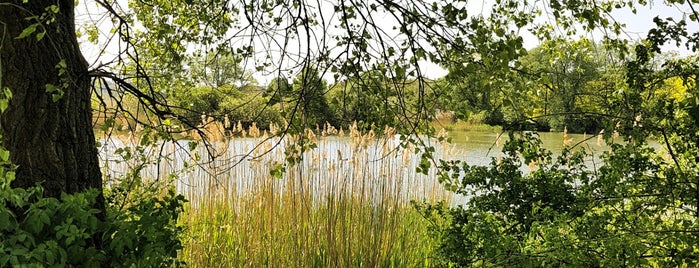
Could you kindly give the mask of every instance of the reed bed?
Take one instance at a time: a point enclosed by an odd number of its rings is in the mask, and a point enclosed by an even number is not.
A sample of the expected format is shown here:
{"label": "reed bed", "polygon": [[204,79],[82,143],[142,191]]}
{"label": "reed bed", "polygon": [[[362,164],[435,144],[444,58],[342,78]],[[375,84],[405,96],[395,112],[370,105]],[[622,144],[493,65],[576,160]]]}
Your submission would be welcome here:
{"label": "reed bed", "polygon": [[[208,155],[202,145],[194,152],[187,152],[185,142],[161,144],[154,150],[142,150],[154,163],[140,171],[143,177],[162,178],[173,173],[179,192],[191,200],[180,222],[188,227],[181,256],[191,267],[429,267],[433,243],[426,233],[428,224],[410,205],[410,200],[450,200],[451,196],[435,179],[433,168],[427,176],[414,172],[420,158],[411,146],[402,147],[391,129],[385,129],[381,136],[372,132],[361,134],[354,127],[345,132],[324,131],[306,132],[304,142],[315,144],[303,152],[299,146],[300,136],[288,136],[284,138],[268,138],[268,134],[253,128],[245,131],[246,137],[229,137],[220,139],[212,144],[218,157],[203,164],[204,168],[185,164],[192,161],[192,155]],[[135,165],[127,161],[114,161],[110,151],[126,143],[116,140],[102,149],[103,163],[113,173],[126,172]],[[271,175],[271,171],[283,165],[288,157],[298,157],[302,160],[292,167],[288,166],[280,179]],[[454,149],[444,144],[437,144],[436,158],[449,159]]]}

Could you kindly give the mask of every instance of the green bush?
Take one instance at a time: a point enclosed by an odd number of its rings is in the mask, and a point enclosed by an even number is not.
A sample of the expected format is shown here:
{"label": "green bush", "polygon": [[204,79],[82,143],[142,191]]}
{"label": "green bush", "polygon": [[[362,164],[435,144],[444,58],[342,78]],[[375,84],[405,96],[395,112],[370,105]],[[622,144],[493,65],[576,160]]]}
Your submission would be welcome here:
{"label": "green bush", "polygon": [[42,197],[43,188],[37,186],[29,189],[13,188],[9,186],[11,181],[8,177],[12,177],[11,173],[5,173],[0,184],[2,191],[0,195],[0,267],[14,267],[24,265],[37,267],[46,266],[73,266],[100,267],[108,262],[108,253],[97,248],[97,240],[105,223],[99,220],[98,215],[100,211],[92,208],[97,196],[97,191],[90,191],[73,195],[63,194],[60,199]]}
{"label": "green bush", "polygon": [[191,88],[184,90],[175,90],[167,99],[174,105],[182,108],[177,110],[177,112],[181,113],[189,123],[200,123],[202,114],[210,116],[215,115],[221,115],[221,110],[224,103],[224,99],[235,98],[239,98],[243,97],[243,93],[235,87],[230,85],[227,85],[216,88],[207,86],[202,86]]}
{"label": "green bush", "polygon": [[184,196],[177,194],[173,184],[160,182],[142,183],[140,177],[132,180],[123,180],[106,195],[107,201],[107,222],[104,235],[105,248],[113,266],[148,267],[159,267],[180,266],[177,256],[178,250],[182,249],[181,238],[183,227],[177,224],[179,214],[183,211],[185,200]]}
{"label": "green bush", "polygon": [[[541,141],[534,135],[526,133],[518,137],[512,135],[503,148],[504,157],[496,158],[487,166],[473,166],[457,161],[442,161],[440,181],[450,190],[469,197],[466,205],[452,208],[445,204],[415,204],[419,211],[433,223],[430,232],[439,242],[435,251],[439,266],[453,267],[696,267],[698,263],[696,256],[699,239],[696,234],[699,224],[695,207],[691,205],[697,202],[693,185],[685,186],[677,183],[686,178],[696,178],[679,170],[684,167],[664,157],[643,140],[628,139],[625,144],[611,144],[611,151],[603,155],[604,165],[596,170],[585,167],[584,152],[565,149],[559,157],[541,148]],[[677,159],[678,163],[694,160],[695,153]],[[523,166],[529,165],[531,171],[525,172]]]}
{"label": "green bush", "polygon": [[270,124],[275,124],[278,126],[282,126],[284,122],[279,106],[269,104],[269,99],[256,95],[252,95],[241,98],[225,97],[221,104],[221,113],[227,115],[231,123],[231,127],[236,126],[237,122],[241,122],[242,126],[247,129],[254,123],[256,123],[257,127],[263,129],[269,129]]}
{"label": "green bush", "polygon": [[60,199],[42,196],[43,190],[40,185],[27,189],[11,187],[15,174],[9,161],[9,152],[0,148],[1,163],[0,168],[0,267],[64,267],[68,266],[91,267],[160,267],[179,266],[177,259],[177,251],[182,248],[179,237],[182,227],[176,225],[178,214],[183,210],[184,197],[176,194],[173,187],[157,183],[141,185],[139,177],[123,181],[106,195],[107,205],[106,217],[95,207],[99,193],[95,190],[72,194],[62,194]]}

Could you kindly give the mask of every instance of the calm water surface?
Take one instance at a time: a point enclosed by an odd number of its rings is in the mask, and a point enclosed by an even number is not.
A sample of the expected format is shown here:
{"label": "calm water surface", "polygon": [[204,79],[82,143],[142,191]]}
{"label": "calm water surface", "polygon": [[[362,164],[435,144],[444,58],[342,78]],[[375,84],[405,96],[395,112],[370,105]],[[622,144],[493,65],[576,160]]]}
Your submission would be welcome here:
{"label": "calm water surface", "polygon": [[[467,163],[474,165],[486,165],[490,163],[490,159],[501,154],[502,146],[508,139],[508,133],[496,131],[454,131],[448,133],[455,147],[460,149],[461,157],[467,161]],[[566,144],[583,149],[588,153],[592,155],[589,160],[598,159],[602,152],[609,150],[609,146],[596,136],[584,134],[565,134],[561,132],[539,132],[538,134],[542,142],[542,147],[551,151],[555,154],[560,153]],[[564,135],[566,140],[564,143]]]}
{"label": "calm water surface", "polygon": [[[274,189],[294,189],[311,192],[318,198],[343,191],[376,198],[373,202],[382,202],[379,198],[387,192],[404,200],[449,196],[437,181],[434,165],[427,175],[414,172],[420,161],[419,154],[414,154],[414,148],[400,148],[399,138],[365,140],[361,143],[348,137],[327,137],[318,139],[317,148],[304,154],[302,162],[287,171],[282,179],[273,179],[270,175],[272,168],[285,161],[284,142],[277,139],[264,141],[260,138],[235,138],[227,142],[215,143],[218,157],[213,161],[205,161],[209,152],[199,145],[198,154],[202,157],[197,166],[192,154],[187,149],[187,142],[168,143],[143,151],[144,158],[154,163],[142,170],[141,177],[166,179],[170,174],[176,174],[178,190],[192,199],[204,195],[213,188],[222,189],[231,196],[273,185]],[[449,133],[453,143],[430,143],[436,148],[435,159],[461,159],[472,165],[488,165],[493,157],[498,157],[508,134],[492,131],[454,131]],[[100,151],[101,162],[106,174],[113,179],[126,174],[138,164],[134,160],[124,161],[115,152],[116,148],[124,147],[128,142],[114,139],[102,142],[103,146]],[[597,156],[608,147],[587,135],[567,134],[567,144],[576,144]],[[564,133],[539,133],[544,147],[556,153],[560,152],[564,145]],[[596,158],[590,157],[589,162]]]}

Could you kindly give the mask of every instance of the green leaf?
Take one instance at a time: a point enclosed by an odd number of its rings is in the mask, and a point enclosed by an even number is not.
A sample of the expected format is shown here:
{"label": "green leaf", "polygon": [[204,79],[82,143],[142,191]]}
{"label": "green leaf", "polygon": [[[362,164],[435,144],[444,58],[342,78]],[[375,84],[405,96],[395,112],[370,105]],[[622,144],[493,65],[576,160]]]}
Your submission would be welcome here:
{"label": "green leaf", "polygon": [[48,264],[55,264],[56,258],[56,257],[53,251],[49,250],[45,250],[47,251],[44,251],[45,260],[46,260]]}
{"label": "green leaf", "polygon": [[10,154],[9,150],[4,149],[0,148],[0,160],[4,162],[7,162],[9,159]]}
{"label": "green leaf", "polygon": [[0,266],[5,267],[9,266],[7,265],[10,260],[10,256],[8,255],[2,254],[4,255],[0,255]]}
{"label": "green leaf", "polygon": [[19,36],[14,39],[21,39],[25,38],[30,35],[36,31],[36,27],[40,24],[36,23],[30,25],[21,32]]}
{"label": "green leaf", "polygon": [[194,151],[197,148],[198,144],[197,142],[190,141],[188,144],[189,149],[190,151]]}
{"label": "green leaf", "polygon": [[47,6],[47,10],[55,14],[58,14],[59,12],[60,11],[58,6],[56,5],[52,5],[48,7]]}
{"label": "green leaf", "polygon": [[7,87],[3,89],[3,92],[5,96],[3,96],[7,99],[11,99],[13,95],[11,90]]}
{"label": "green leaf", "polygon": [[46,32],[47,31],[43,31],[36,34],[36,40],[39,41],[45,36]]}
{"label": "green leaf", "polygon": [[270,174],[273,178],[280,179],[281,179],[285,171],[285,168],[283,164],[279,163],[278,163],[270,170]]}
{"label": "green leaf", "polygon": [[14,181],[16,174],[14,171],[10,171],[10,172],[5,173],[5,177],[6,181],[10,182],[13,181]]}
{"label": "green leaf", "polygon": [[5,230],[11,230],[12,228],[11,222],[13,221],[14,221],[13,217],[10,213],[10,212],[3,209],[4,210],[0,210],[0,230],[4,231]]}
{"label": "green leaf", "polygon": [[[46,91],[47,93],[51,93],[53,102],[56,102],[61,99],[64,93],[64,92],[61,88],[56,86],[52,84],[47,84],[45,85]],[[61,72],[59,69],[59,73]]]}

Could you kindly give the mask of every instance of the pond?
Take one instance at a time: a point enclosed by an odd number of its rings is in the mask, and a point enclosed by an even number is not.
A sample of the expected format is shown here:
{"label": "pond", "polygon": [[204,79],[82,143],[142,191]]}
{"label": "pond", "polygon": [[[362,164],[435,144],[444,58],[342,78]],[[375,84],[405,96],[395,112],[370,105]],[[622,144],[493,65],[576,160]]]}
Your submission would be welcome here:
{"label": "pond", "polygon": [[[188,151],[188,141],[160,144],[142,150],[130,149],[130,159],[126,162],[116,151],[127,144],[135,144],[126,139],[114,138],[103,142],[100,151],[101,164],[109,182],[127,174],[143,161],[151,162],[139,173],[143,178],[156,179],[174,178],[179,191],[191,200],[205,200],[214,194],[220,197],[233,197],[271,189],[281,195],[285,192],[300,193],[318,201],[333,195],[350,195],[364,201],[375,203],[385,202],[387,197],[397,201],[449,199],[455,196],[445,191],[436,179],[435,163],[426,175],[416,172],[420,159],[413,146],[401,147],[399,137],[378,138],[370,134],[351,133],[345,136],[312,137],[317,147],[302,154],[299,164],[291,166],[286,161],[291,150],[284,150],[289,143],[288,139],[258,137],[234,138],[224,142],[215,142],[208,148],[200,145],[193,151]],[[435,159],[459,159],[473,165],[488,165],[493,157],[498,157],[507,134],[494,131],[455,131],[448,134],[452,139],[452,143],[440,143],[433,140],[425,141],[436,148]],[[555,133],[539,133],[544,147],[556,153],[561,151],[565,143],[576,144],[597,156],[608,148],[596,138],[586,135]],[[272,176],[273,171],[283,167],[285,171],[281,177]],[[208,157],[212,154],[217,157],[212,160]]]}

